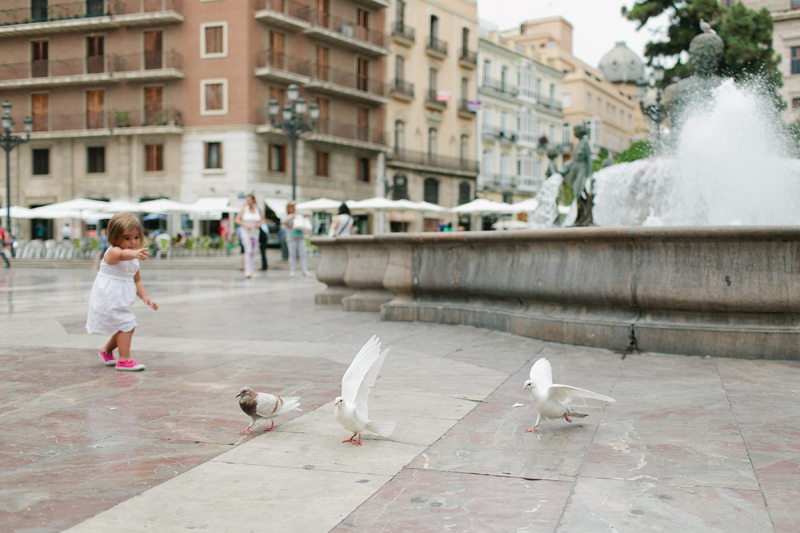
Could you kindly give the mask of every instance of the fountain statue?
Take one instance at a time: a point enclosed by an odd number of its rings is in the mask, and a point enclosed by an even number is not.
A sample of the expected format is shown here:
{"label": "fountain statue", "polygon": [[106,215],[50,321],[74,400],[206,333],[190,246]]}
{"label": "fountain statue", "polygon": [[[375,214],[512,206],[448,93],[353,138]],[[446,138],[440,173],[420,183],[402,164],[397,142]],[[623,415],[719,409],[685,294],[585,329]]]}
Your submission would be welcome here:
{"label": "fountain statue", "polygon": [[587,226],[592,225],[593,219],[592,214],[593,200],[592,185],[593,161],[591,147],[587,135],[587,129],[585,123],[577,123],[573,128],[574,134],[579,140],[573,152],[573,157],[568,166],[562,173],[566,181],[571,185],[577,205],[577,217],[573,226]]}

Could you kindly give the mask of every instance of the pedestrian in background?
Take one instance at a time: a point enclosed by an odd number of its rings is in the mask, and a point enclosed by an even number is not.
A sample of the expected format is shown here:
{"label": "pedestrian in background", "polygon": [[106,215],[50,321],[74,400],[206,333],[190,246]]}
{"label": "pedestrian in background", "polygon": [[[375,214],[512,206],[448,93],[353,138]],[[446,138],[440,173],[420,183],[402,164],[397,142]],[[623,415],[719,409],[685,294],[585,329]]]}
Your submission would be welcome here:
{"label": "pedestrian in background", "polygon": [[11,263],[10,259],[12,255],[11,243],[11,239],[10,235],[4,228],[0,227],[0,253],[5,263],[6,267],[11,268]]}
{"label": "pedestrian in background", "polygon": [[260,270],[264,271],[268,270],[268,265],[266,253],[267,249],[268,242],[269,230],[268,224],[264,223],[259,228],[259,247],[261,258],[261,268]]}
{"label": "pedestrian in background", "polygon": [[[132,213],[121,212],[114,215],[108,224],[108,242],[112,245],[105,253],[91,292],[86,327],[88,333],[112,334],[111,338],[99,352],[100,357],[107,366],[115,365],[117,371],[141,371],[145,369],[144,365],[130,358],[130,349],[132,336],[137,325],[136,318],[131,309],[137,295],[153,310],[158,310],[158,305],[148,297],[141,280],[139,270],[139,261],[147,261],[149,253],[142,245],[144,236],[140,222]],[[119,360],[115,361],[113,353],[116,348],[119,353]]]}
{"label": "pedestrian in background", "polygon": [[290,277],[294,277],[295,273],[296,258],[299,256],[302,271],[304,276],[310,276],[307,267],[306,249],[305,236],[306,232],[310,233],[311,229],[311,220],[307,218],[310,214],[296,213],[296,201],[289,201],[286,207],[287,211],[287,215],[282,221],[285,227],[287,236],[287,243],[289,255],[289,263]]}
{"label": "pedestrian in background", "polygon": [[99,261],[103,256],[105,252],[108,245],[107,231],[101,228],[98,240],[98,250],[95,256],[94,264],[93,269],[97,270],[99,265]]}
{"label": "pedestrian in background", "polygon": [[338,214],[333,218],[328,236],[334,237],[350,235],[354,220],[351,215],[348,206],[343,202],[338,209]]}
{"label": "pedestrian in background", "polygon": [[246,195],[246,204],[239,212],[236,217],[235,222],[241,226],[240,233],[241,242],[244,248],[244,276],[251,279],[254,275],[254,255],[258,240],[259,227],[266,222],[260,209],[256,204],[255,198],[253,194]]}

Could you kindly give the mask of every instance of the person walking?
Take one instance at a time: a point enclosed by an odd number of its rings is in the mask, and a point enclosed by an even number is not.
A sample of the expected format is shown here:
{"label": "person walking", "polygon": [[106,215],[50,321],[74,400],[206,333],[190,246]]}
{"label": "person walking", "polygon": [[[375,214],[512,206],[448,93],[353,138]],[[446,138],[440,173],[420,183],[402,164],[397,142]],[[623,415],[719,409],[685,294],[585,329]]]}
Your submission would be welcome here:
{"label": "person walking", "polygon": [[246,204],[239,212],[236,217],[235,222],[241,226],[240,233],[241,242],[244,248],[244,276],[251,279],[254,275],[254,268],[255,250],[258,239],[259,226],[266,223],[266,221],[260,209],[256,204],[255,198],[253,194],[249,194],[246,198]]}
{"label": "person walking", "polygon": [[333,217],[330,230],[328,236],[334,237],[343,236],[347,236],[351,234],[351,230],[353,226],[354,220],[350,213],[349,208],[346,203],[342,203],[339,207],[337,215]]}
{"label": "person walking", "polygon": [[72,230],[69,224],[65,224],[60,230],[60,234],[62,238],[62,240],[70,240],[72,236]]}
{"label": "person walking", "polygon": [[98,250],[95,256],[93,270],[97,270],[100,260],[103,256],[106,251],[108,244],[107,231],[101,228],[98,241]]}
{"label": "person walking", "polygon": [[[147,261],[149,253],[143,246],[143,232],[139,220],[131,213],[120,212],[114,215],[108,224],[108,241],[111,246],[105,253],[90,295],[86,327],[88,333],[112,334],[111,338],[99,352],[102,362],[108,366],[114,365],[118,371],[142,371],[146,366],[130,358],[130,351],[132,336],[137,325],[136,318],[131,308],[138,295],[143,302],[154,310],[158,310],[158,305],[148,297],[141,280],[139,270],[139,261]],[[113,353],[118,348],[119,360],[115,361]]]}
{"label": "person walking", "polygon": [[287,211],[287,215],[282,221],[286,229],[287,237],[287,243],[289,255],[289,268],[290,272],[289,277],[295,277],[295,272],[296,258],[299,256],[302,271],[304,276],[309,277],[310,275],[307,268],[305,233],[310,231],[311,224],[306,214],[296,213],[296,201],[289,201],[286,207]]}
{"label": "person walking", "polygon": [[264,271],[268,270],[268,265],[266,252],[267,250],[269,231],[268,225],[265,223],[259,226],[259,247],[261,259],[261,268],[260,270]]}
{"label": "person walking", "polygon": [[4,228],[0,227],[0,253],[7,268],[11,268],[11,263],[10,259],[12,255],[11,240],[10,235]]}

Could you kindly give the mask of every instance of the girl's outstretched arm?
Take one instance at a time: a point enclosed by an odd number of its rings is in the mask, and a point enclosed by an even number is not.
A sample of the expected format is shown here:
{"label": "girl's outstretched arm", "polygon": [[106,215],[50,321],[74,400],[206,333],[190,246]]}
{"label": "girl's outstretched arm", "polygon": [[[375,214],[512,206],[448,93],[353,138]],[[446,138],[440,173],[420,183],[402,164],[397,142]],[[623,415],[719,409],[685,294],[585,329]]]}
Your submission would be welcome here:
{"label": "girl's outstretched arm", "polygon": [[150,306],[153,310],[157,310],[158,306],[156,302],[152,301],[148,296],[145,290],[142,282],[140,277],[140,273],[138,272],[134,275],[134,280],[136,287],[137,291],[137,295],[141,298],[146,305]]}
{"label": "girl's outstretched arm", "polygon": [[129,249],[124,250],[117,246],[112,246],[106,253],[104,257],[105,262],[110,265],[118,264],[121,261],[129,261],[135,259],[142,261],[147,261],[150,252],[145,248],[137,249],[133,250]]}

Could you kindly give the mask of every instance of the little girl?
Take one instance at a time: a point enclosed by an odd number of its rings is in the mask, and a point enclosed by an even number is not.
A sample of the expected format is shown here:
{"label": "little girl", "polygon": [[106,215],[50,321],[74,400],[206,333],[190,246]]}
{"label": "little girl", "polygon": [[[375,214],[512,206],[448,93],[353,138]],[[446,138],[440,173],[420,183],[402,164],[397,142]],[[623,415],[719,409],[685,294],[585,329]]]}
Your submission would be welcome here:
{"label": "little girl", "polygon": [[[137,323],[131,308],[137,295],[154,310],[158,309],[157,304],[148,297],[141,281],[139,271],[139,260],[147,261],[149,253],[146,248],[142,248],[143,232],[140,222],[132,213],[116,213],[109,222],[107,230],[108,243],[110,247],[105,254],[91,292],[86,328],[88,333],[112,334],[111,338],[98,354],[107,366],[115,365],[117,371],[140,371],[145,369],[144,365],[130,358],[130,348],[132,336]],[[114,361],[113,350],[119,348],[119,361]]]}

